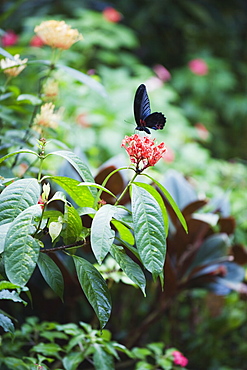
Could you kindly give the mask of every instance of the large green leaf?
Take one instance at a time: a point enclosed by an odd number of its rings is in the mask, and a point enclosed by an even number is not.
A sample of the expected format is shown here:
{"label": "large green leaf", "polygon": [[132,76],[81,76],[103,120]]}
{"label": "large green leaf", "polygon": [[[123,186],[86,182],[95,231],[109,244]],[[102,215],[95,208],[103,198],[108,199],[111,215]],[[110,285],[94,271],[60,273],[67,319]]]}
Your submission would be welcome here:
{"label": "large green leaf", "polygon": [[48,176],[43,179],[49,179],[53,181],[63,188],[74,201],[81,207],[92,207],[93,209],[94,202],[94,198],[88,187],[79,187],[80,181],[66,177],[56,176]]}
{"label": "large green leaf", "polygon": [[115,236],[115,232],[111,228],[110,223],[113,216],[116,211],[115,207],[111,205],[104,205],[98,210],[93,219],[91,229],[91,246],[94,254],[99,264],[101,264],[103,260],[109,251],[112,244]]}
{"label": "large green leaf", "polygon": [[8,223],[0,225],[0,252],[1,254],[4,250],[5,239],[10,226],[11,226],[11,222],[9,223]]}
{"label": "large green leaf", "polygon": [[95,342],[94,347],[95,351],[93,355],[93,360],[95,369],[98,370],[113,370],[115,369],[114,365],[113,356],[106,352],[102,346],[96,343]]}
{"label": "large green leaf", "polygon": [[82,221],[76,209],[72,206],[65,205],[65,208],[64,219],[66,223],[65,227],[61,234],[63,238],[65,244],[71,244],[79,240],[80,235],[82,231]]}
{"label": "large green leaf", "polygon": [[132,213],[134,230],[137,248],[141,259],[146,269],[155,275],[160,274],[163,269],[166,252],[166,241],[165,228],[163,216],[159,205],[153,196],[145,189],[134,184],[132,184]]}
{"label": "large green leaf", "polygon": [[186,232],[187,233],[188,233],[188,229],[186,221],[184,218],[184,217],[176,203],[169,192],[168,192],[166,188],[156,180],[150,176],[146,174],[145,175],[145,176],[151,179],[160,189],[161,190],[168,201],[176,214],[181,224]]}
{"label": "large green leaf", "polygon": [[74,261],[79,281],[84,292],[89,302],[93,308],[99,320],[101,329],[105,326],[109,319],[111,311],[111,299],[110,294],[105,281],[102,276],[94,266],[86,260],[80,257],[76,256],[72,256]]}
{"label": "large green leaf", "polygon": [[168,234],[169,224],[169,220],[167,211],[163,200],[161,196],[156,189],[152,186],[148,184],[140,182],[136,182],[134,183],[140,187],[142,187],[148,191],[156,200],[159,205],[163,215],[165,227],[166,237]]}
{"label": "large green leaf", "polygon": [[137,285],[139,286],[145,297],[145,291],[146,281],[145,276],[140,266],[131,259],[126,253],[123,247],[120,247],[113,244],[110,250],[110,252],[113,257],[127,276]]}
{"label": "large green leaf", "polygon": [[0,225],[9,223],[13,221],[22,211],[31,206],[37,204],[40,194],[40,185],[36,179],[29,178],[25,179],[18,180],[8,186],[4,189],[0,195]]}
{"label": "large green leaf", "polygon": [[[48,155],[56,155],[62,157],[68,161],[74,168],[76,170],[83,180],[92,183],[94,183],[94,179],[88,167],[82,160],[82,159],[72,152],[61,150],[62,151],[57,151],[49,153]],[[94,188],[90,188],[91,193],[95,196],[96,196],[97,192],[98,191]]]}
{"label": "large green leaf", "polygon": [[62,274],[60,270],[56,264],[48,255],[44,253],[40,253],[39,255],[38,262],[38,266],[41,273],[43,277],[47,283],[56,294],[63,300],[64,282]]}
{"label": "large green leaf", "polygon": [[16,284],[22,287],[28,282],[35,268],[38,259],[41,242],[36,239],[31,235],[34,231],[33,223],[34,218],[41,217],[41,209],[40,205],[34,205],[21,212],[15,219],[10,227],[6,236],[4,251],[4,263],[7,276],[10,281],[14,284]]}

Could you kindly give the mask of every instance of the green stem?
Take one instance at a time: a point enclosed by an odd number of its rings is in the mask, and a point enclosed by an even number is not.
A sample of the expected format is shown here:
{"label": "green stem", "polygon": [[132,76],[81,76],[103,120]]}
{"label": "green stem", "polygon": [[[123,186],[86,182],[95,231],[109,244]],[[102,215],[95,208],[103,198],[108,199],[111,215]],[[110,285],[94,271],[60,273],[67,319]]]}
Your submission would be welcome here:
{"label": "green stem", "polygon": [[131,185],[139,174],[137,173],[135,173],[133,177],[129,182],[126,187],[121,194],[118,199],[115,203],[114,205],[116,206],[119,203],[126,193]]}
{"label": "green stem", "polygon": [[44,160],[44,158],[40,157],[40,163],[38,177],[38,181],[40,181],[42,173],[43,164]]}

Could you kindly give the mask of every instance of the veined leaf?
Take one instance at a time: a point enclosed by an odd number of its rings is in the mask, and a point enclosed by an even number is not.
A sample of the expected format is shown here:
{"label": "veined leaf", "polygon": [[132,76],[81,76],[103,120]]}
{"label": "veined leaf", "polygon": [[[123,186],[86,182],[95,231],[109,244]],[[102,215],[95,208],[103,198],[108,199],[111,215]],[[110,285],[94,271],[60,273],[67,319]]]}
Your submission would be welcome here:
{"label": "veined leaf", "polygon": [[9,300],[11,300],[15,302],[20,302],[24,303],[25,306],[28,303],[24,301],[24,300],[20,298],[19,294],[15,291],[10,291],[6,289],[0,291],[0,300],[4,299]]}
{"label": "veined leaf", "polygon": [[35,152],[31,150],[27,149],[20,149],[20,150],[10,153],[0,158],[0,163],[1,163],[5,160],[15,155],[26,153],[27,154],[32,154],[36,156],[37,158],[38,156],[39,155]]}
{"label": "veined leaf", "polygon": [[80,217],[78,213],[74,207],[72,206],[65,205],[65,208],[64,219],[66,223],[65,229],[62,231],[61,235],[63,238],[65,244],[71,244],[77,241],[82,231],[82,222]]}
{"label": "veined leaf", "polygon": [[120,247],[113,244],[110,250],[110,252],[112,256],[116,261],[124,272],[135,284],[139,286],[145,296],[146,296],[145,292],[146,282],[145,276],[140,266],[131,259],[126,253],[123,247]]}
{"label": "veined leaf", "polygon": [[0,325],[4,330],[5,332],[9,332],[14,333],[14,326],[11,320],[6,316],[1,313],[0,314]]}
{"label": "veined leaf", "polygon": [[64,189],[73,200],[81,207],[93,207],[94,203],[94,198],[88,187],[79,187],[78,185],[80,182],[71,178],[64,177],[58,176],[47,176],[43,179],[49,179],[55,182]]}
{"label": "veined leaf", "polygon": [[146,174],[144,175],[146,176],[152,180],[160,189],[161,190],[168,201],[176,214],[181,224],[186,232],[187,233],[188,233],[188,229],[186,221],[184,218],[184,217],[176,203],[170,194],[165,187],[156,180],[150,176]]}
{"label": "veined leaf", "polygon": [[4,249],[4,261],[5,269],[8,279],[14,284],[16,284],[22,287],[28,282],[35,268],[39,255],[41,242],[32,237],[33,229],[33,219],[41,216],[41,209],[40,205],[34,205],[21,212],[14,220],[9,229],[6,237]]}
{"label": "veined leaf", "polygon": [[152,186],[148,184],[140,182],[133,182],[140,187],[142,187],[148,191],[155,199],[159,205],[161,209],[163,216],[165,228],[166,237],[168,234],[169,224],[169,220],[167,211],[163,200],[161,196],[156,189]]}
{"label": "veined leaf", "polygon": [[39,256],[38,262],[38,266],[43,277],[47,283],[51,288],[61,299],[63,301],[64,282],[62,274],[60,270],[56,264],[48,255],[44,253],[40,253]]}
{"label": "veined leaf", "polygon": [[[61,151],[57,151],[49,153],[48,155],[56,155],[61,157],[65,159],[71,164],[81,177],[84,181],[87,181],[91,183],[94,183],[94,179],[88,167],[82,160],[82,159],[72,152],[63,150],[59,150]],[[97,194],[97,190],[93,188],[89,189],[93,195],[96,196]]]}
{"label": "veined leaf", "polygon": [[114,240],[115,234],[114,230],[111,229],[110,222],[116,211],[114,206],[110,205],[103,205],[97,212],[94,217],[92,222],[91,231],[91,244],[93,252],[99,264],[101,264],[103,260],[109,251],[112,244]]}
{"label": "veined leaf", "polygon": [[76,256],[72,256],[74,261],[79,281],[84,292],[89,302],[93,308],[100,322],[101,329],[104,327],[109,319],[111,311],[111,299],[110,294],[105,281],[102,276],[94,266],[86,260],[80,257]]}
{"label": "veined leaf", "polygon": [[32,178],[27,179],[21,179],[16,181],[5,188],[0,195],[0,225],[9,223],[13,221],[22,211],[29,207],[38,203],[40,192],[40,186],[37,180]]}
{"label": "veined leaf", "polygon": [[0,225],[0,252],[1,254],[4,250],[5,239],[10,226],[11,226],[11,222],[8,223]]}
{"label": "veined leaf", "polygon": [[147,190],[132,183],[132,213],[134,230],[137,248],[142,261],[147,270],[156,275],[160,274],[163,268],[166,254],[166,239],[164,222],[162,213],[156,200]]}
{"label": "veined leaf", "polygon": [[113,357],[102,348],[102,346],[96,343],[95,342],[94,347],[95,351],[93,355],[93,360],[95,369],[98,370],[113,370],[115,369],[114,364]]}

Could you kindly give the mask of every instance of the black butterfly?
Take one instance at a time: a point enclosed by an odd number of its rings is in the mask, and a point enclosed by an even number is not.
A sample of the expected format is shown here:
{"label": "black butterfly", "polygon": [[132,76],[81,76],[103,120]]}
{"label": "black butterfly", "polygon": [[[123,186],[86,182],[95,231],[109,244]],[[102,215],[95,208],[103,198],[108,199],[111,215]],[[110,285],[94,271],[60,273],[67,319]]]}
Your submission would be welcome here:
{"label": "black butterfly", "polygon": [[157,112],[151,113],[150,104],[145,84],[141,84],[138,88],[135,95],[134,102],[134,113],[135,119],[137,126],[135,130],[144,131],[150,135],[150,131],[148,128],[155,129],[153,130],[163,129],[166,121],[166,117],[161,113]]}

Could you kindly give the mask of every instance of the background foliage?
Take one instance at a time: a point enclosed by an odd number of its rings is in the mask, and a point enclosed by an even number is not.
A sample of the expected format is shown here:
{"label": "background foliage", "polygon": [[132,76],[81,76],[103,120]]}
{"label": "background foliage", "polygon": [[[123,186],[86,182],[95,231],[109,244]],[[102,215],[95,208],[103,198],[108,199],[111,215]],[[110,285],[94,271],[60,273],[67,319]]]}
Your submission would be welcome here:
{"label": "background foliage", "polygon": [[[167,124],[164,130],[154,134],[158,141],[164,140],[168,147],[167,157],[148,172],[171,190],[178,188],[173,194],[182,211],[191,203],[187,217],[195,213],[207,228],[206,238],[215,233],[220,239],[222,231],[228,235],[230,241],[221,258],[233,253],[237,262],[246,267],[246,206],[246,97],[246,4],[244,0],[234,3],[230,1],[157,1],[147,2],[131,1],[104,3],[100,1],[73,1],[73,7],[66,1],[26,1],[6,1],[2,3],[1,28],[5,30],[13,29],[19,36],[18,43],[5,48],[13,55],[17,53],[34,60],[50,59],[48,48],[35,48],[30,46],[34,27],[45,19],[63,19],[84,34],[84,41],[76,44],[62,56],[61,63],[88,74],[104,86],[107,97],[58,69],[54,76],[59,82],[59,93],[55,105],[64,107],[63,120],[57,129],[47,131],[49,150],[69,149],[87,161],[98,183],[102,177],[101,172],[109,166],[118,167],[129,164],[120,149],[121,138],[134,132],[132,105],[134,93],[138,85],[143,82],[147,85],[153,110],[163,111],[167,117]],[[176,280],[169,270],[165,272],[165,293],[160,293],[160,286],[147,276],[147,296],[144,300],[141,292],[130,286],[110,260],[104,263],[102,269],[111,288],[112,301],[116,301],[108,328],[116,340],[131,346],[134,334],[142,334],[137,341],[140,345],[160,341],[178,348],[190,359],[188,369],[198,369],[198,362],[202,369],[237,369],[242,367],[246,351],[246,300],[242,290],[238,293],[220,292],[216,286],[212,287],[209,275],[216,271],[217,278],[223,278],[213,255],[210,272],[203,270],[202,279],[187,281],[185,290],[181,263],[175,264]],[[4,308],[22,324],[25,318],[34,314],[42,320],[57,321],[63,323],[83,321],[95,324],[95,319],[72,274],[63,271],[65,282],[64,305],[60,302],[36,271],[29,287],[32,294],[33,307],[5,299]],[[2,116],[5,123],[1,130],[2,139],[1,156],[23,146],[32,149],[36,147],[35,134],[27,139],[24,134],[31,120],[36,101],[15,101],[20,94],[32,94],[38,98],[40,93],[38,81],[46,71],[46,65],[31,64],[10,84],[9,95],[2,98]],[[15,166],[1,166],[1,175],[5,177],[22,176],[22,170],[33,163],[28,156],[21,156]],[[44,165],[44,173],[52,168],[55,175],[76,177],[71,167],[57,158]],[[187,186],[181,179],[169,186],[171,179],[169,169],[179,171],[193,184],[193,196],[186,205],[183,195]],[[192,72],[187,63],[196,58],[202,58],[208,66],[208,73],[200,76]],[[114,6],[123,15],[120,23],[109,22],[102,14],[106,6]],[[185,252],[191,244],[188,240],[181,241],[179,231],[168,238],[168,251],[174,244],[174,236]],[[170,79],[161,80],[154,71],[158,63],[169,69]],[[203,243],[197,223],[194,242]],[[156,320],[149,324],[144,318],[156,313]],[[28,174],[36,176],[35,166],[31,166]],[[199,205],[193,204],[201,199],[210,201]],[[231,223],[225,229],[222,218]],[[211,215],[219,215],[216,223]],[[232,348],[236,348],[236,356],[232,356]],[[128,179],[124,177],[119,181],[125,183]],[[201,351],[202,346],[204,356],[202,362]],[[1,82],[6,81],[1,73]],[[164,294],[173,296],[166,299]]]}

